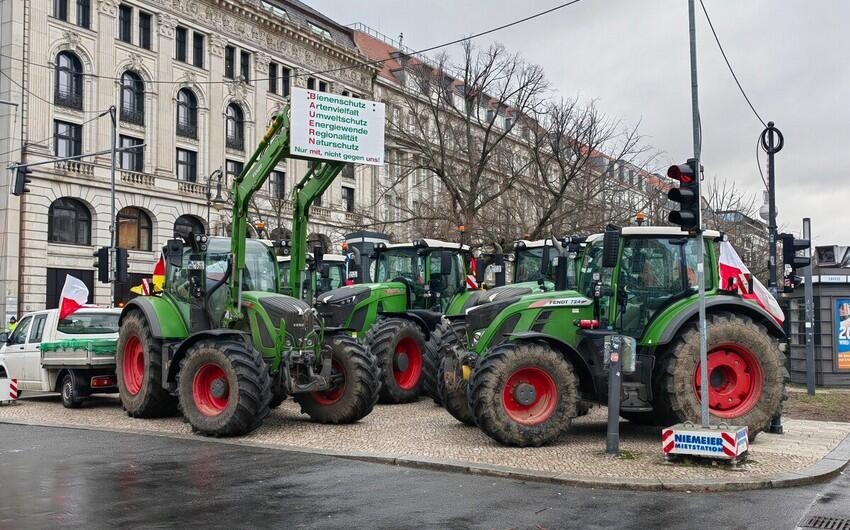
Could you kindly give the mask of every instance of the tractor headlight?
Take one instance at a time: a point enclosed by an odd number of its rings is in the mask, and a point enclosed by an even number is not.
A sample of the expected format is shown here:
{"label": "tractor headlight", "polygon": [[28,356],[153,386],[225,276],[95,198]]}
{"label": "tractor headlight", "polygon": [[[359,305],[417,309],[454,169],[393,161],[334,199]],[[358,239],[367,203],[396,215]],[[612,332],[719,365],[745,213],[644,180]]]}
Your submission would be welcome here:
{"label": "tractor headlight", "polygon": [[485,330],[486,329],[481,329],[474,331],[472,335],[472,344],[473,346],[477,345],[477,344],[483,335]]}
{"label": "tractor headlight", "polygon": [[355,301],[356,295],[353,295],[348,297],[334,302],[334,305],[349,305],[354,303]]}

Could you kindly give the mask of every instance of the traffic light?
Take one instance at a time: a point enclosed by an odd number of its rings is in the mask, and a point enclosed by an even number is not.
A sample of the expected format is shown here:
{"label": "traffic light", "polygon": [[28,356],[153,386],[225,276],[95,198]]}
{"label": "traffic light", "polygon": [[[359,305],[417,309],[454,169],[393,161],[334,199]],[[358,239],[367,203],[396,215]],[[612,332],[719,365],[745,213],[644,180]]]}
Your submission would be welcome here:
{"label": "traffic light", "polygon": [[16,167],[16,172],[12,192],[13,195],[20,196],[24,193],[30,192],[31,191],[25,186],[32,181],[28,177],[33,171],[27,166],[19,166]]}
{"label": "traffic light", "polygon": [[701,207],[700,200],[700,181],[695,159],[689,159],[686,164],[674,165],[667,170],[667,177],[680,182],[679,186],[669,190],[667,195],[670,200],[679,204],[678,209],[670,212],[668,216],[669,222],[679,226],[684,230],[691,232],[700,230],[700,211]]}
{"label": "traffic light", "polygon": [[109,259],[110,247],[102,247],[93,253],[93,255],[96,259],[92,265],[98,270],[98,281],[102,283],[109,283],[110,279],[109,276]]}
{"label": "traffic light", "polygon": [[116,281],[118,282],[125,283],[129,281],[129,274],[128,251],[124,248],[116,248]]}
{"label": "traffic light", "polygon": [[796,239],[793,234],[780,234],[783,248],[783,262],[784,266],[787,271],[784,283],[784,293],[793,292],[795,287],[801,283],[801,279],[797,275],[797,269],[810,266],[811,262],[811,258],[807,256],[798,256],[797,253],[801,251],[810,249],[810,240],[802,239]]}

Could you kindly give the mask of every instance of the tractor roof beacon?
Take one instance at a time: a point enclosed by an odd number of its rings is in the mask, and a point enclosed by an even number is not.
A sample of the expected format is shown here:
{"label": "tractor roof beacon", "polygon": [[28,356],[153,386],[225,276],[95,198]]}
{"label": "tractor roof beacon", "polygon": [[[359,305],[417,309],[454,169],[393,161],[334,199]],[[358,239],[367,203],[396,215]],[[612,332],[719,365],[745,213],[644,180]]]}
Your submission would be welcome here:
{"label": "tractor roof beacon", "polygon": [[[231,237],[217,238],[192,233],[187,240],[169,240],[165,252],[167,267],[164,291],[156,296],[139,297],[129,302],[122,313],[116,359],[119,393],[125,410],[132,417],[152,417],[173,414],[178,406],[196,433],[211,436],[234,436],[253,431],[286,396],[291,394],[313,421],[332,423],[355,422],[369,413],[377,400],[378,368],[363,345],[339,331],[325,328],[309,305],[295,298],[280,294],[280,279],[276,258],[269,246],[245,237],[249,203],[254,193],[261,188],[278,161],[289,155],[289,109],[285,107],[276,117],[240,175],[233,180]],[[294,191],[293,242],[304,242],[310,204],[329,186],[345,164],[317,159]],[[292,245],[293,269],[304,270],[306,260],[306,244]]]}
{"label": "tractor roof beacon", "polygon": [[[698,302],[695,270],[698,239],[675,227],[628,227],[589,237],[576,262],[576,288],[528,295],[501,303],[490,303],[471,308],[465,316],[469,339],[468,348],[454,348],[443,362],[449,397],[455,398],[445,406],[460,420],[478,424],[486,434],[505,444],[521,446],[549,444],[569,428],[571,419],[586,409],[583,403],[607,403],[607,373],[604,356],[604,337],[614,334],[628,335],[637,339],[636,372],[624,375],[620,414],[634,423],[660,425],[700,420],[700,388],[697,319]],[[721,234],[706,230],[706,284],[708,319],[709,405],[712,421],[748,426],[751,437],[768,427],[784,396],[784,357],[779,346],[784,333],[776,318],[754,302],[719,287],[717,243]]]}

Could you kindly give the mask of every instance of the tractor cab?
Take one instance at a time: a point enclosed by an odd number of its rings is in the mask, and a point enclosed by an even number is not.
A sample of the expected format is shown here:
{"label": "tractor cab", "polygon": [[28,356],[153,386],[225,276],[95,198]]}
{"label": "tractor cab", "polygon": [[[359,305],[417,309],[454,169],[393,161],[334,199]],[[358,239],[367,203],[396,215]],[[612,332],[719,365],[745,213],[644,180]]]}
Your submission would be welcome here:
{"label": "tractor cab", "polygon": [[466,291],[466,263],[472,258],[468,247],[453,243],[429,239],[419,239],[411,243],[393,244],[379,244],[375,251],[375,280],[380,283],[387,282],[402,282],[408,291],[410,302],[409,309],[436,309],[440,312],[444,312],[453,296]]}
{"label": "tractor cab", "polygon": [[[348,261],[345,255],[329,254],[323,254],[318,264],[313,253],[307,253],[307,267],[310,277],[309,284],[304,286],[305,292],[309,291],[318,296],[326,292],[346,285],[346,281],[348,277]],[[290,295],[291,256],[277,256],[277,259],[281,281],[281,293]]]}

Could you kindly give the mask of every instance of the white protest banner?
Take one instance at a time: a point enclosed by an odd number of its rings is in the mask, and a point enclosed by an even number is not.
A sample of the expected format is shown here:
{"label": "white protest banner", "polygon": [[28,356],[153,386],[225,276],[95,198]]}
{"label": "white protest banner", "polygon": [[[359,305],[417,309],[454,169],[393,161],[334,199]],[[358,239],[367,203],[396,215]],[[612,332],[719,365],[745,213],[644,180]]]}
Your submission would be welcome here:
{"label": "white protest banner", "polygon": [[296,88],[292,90],[291,101],[291,155],[349,162],[359,164],[384,165],[384,155],[385,104],[357,98],[346,97],[328,93]]}

